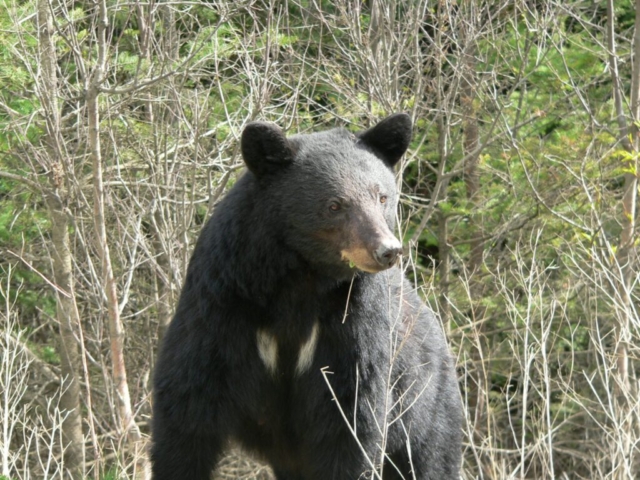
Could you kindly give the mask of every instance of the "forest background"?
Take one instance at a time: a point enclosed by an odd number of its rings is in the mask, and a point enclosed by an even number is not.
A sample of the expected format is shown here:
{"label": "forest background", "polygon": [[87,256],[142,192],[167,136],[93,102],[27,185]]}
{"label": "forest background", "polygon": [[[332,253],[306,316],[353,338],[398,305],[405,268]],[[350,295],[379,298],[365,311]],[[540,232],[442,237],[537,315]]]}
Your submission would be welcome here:
{"label": "forest background", "polygon": [[[466,412],[463,479],[638,478],[640,429],[637,374],[640,344],[637,202],[640,103],[640,1],[620,0],[371,1],[279,0],[195,1],[171,0],[0,0],[0,479],[143,478],[147,467],[152,373],[158,342],[169,322],[197,234],[219,200],[243,171],[237,142],[244,125],[255,118],[275,122],[293,134],[341,125],[356,131],[393,112],[408,111],[415,122],[415,137],[397,175],[402,192],[398,227],[406,248],[403,266],[442,321],[455,355]],[[216,473],[219,478],[270,478],[268,469],[233,453]]]}

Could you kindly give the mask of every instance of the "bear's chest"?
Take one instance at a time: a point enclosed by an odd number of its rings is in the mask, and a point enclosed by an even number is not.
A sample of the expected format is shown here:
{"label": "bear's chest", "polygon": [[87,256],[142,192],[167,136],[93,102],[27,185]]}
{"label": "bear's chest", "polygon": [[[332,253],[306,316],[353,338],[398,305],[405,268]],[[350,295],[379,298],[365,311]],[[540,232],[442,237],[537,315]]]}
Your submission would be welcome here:
{"label": "bear's chest", "polygon": [[[264,310],[259,322],[242,336],[249,344],[240,368],[229,370],[233,385],[243,385],[236,389],[236,402],[233,408],[240,420],[232,434],[245,448],[262,454],[272,462],[287,464],[291,455],[299,459],[315,450],[308,432],[316,428],[323,429],[331,425],[330,431],[337,432],[347,429],[339,408],[351,419],[358,394],[370,388],[363,374],[369,378],[371,358],[382,358],[375,351],[361,348],[372,343],[361,338],[377,320],[356,310],[359,303],[353,296],[347,312],[347,291],[320,298],[314,294],[282,297],[273,302],[273,306]],[[386,343],[375,341],[378,346]]]}
{"label": "bear's chest", "polygon": [[320,323],[317,319],[312,321],[306,331],[297,335],[278,335],[278,332],[268,328],[258,328],[255,335],[255,345],[258,357],[267,377],[278,383],[288,380],[292,381],[308,372],[314,361],[320,337]]}
{"label": "bear's chest", "polygon": [[[293,461],[304,456],[307,428],[317,422],[318,416],[327,416],[320,411],[331,404],[322,369],[327,360],[327,352],[321,343],[324,335],[322,323],[315,318],[308,327],[298,332],[282,335],[276,330],[264,327],[256,330],[253,338],[254,348],[253,368],[256,373],[250,383],[246,385],[247,391],[242,403],[237,405],[241,420],[234,435],[244,447],[265,457],[271,461],[291,469],[297,469],[301,467]],[[244,381],[238,377],[237,382]]]}
{"label": "bear's chest", "polygon": [[[344,301],[340,304],[335,300],[341,296],[337,293],[327,295],[319,293],[317,286],[304,276],[298,276],[287,281],[273,296],[270,303],[261,313],[250,338],[265,377],[269,382],[284,386],[299,379],[312,368],[322,343],[333,333],[327,327],[335,323],[335,319],[338,315],[337,309],[344,308]],[[297,280],[297,289],[290,283]]]}

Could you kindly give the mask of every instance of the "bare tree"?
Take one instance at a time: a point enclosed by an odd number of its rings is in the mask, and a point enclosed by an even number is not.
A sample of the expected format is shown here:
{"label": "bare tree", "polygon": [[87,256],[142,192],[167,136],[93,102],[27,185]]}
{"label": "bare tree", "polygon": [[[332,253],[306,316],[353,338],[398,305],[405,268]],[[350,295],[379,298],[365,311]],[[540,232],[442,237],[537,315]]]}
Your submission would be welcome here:
{"label": "bare tree", "polygon": [[43,137],[43,163],[49,172],[50,185],[43,188],[45,199],[50,213],[53,260],[53,277],[57,302],[57,319],[60,331],[61,383],[61,392],[60,407],[66,414],[62,424],[63,448],[66,466],[70,472],[71,478],[80,479],[85,477],[85,455],[80,396],[80,373],[82,364],[79,343],[82,337],[80,320],[75,299],[69,230],[71,226],[67,207],[69,191],[68,178],[71,167],[65,154],[65,143],[61,133],[60,110],[58,104],[57,54],[53,38],[55,31],[52,18],[52,3],[47,0],[39,0],[38,5],[38,27],[40,78],[38,94],[42,107],[46,133]]}
{"label": "bare tree", "polygon": [[[95,17],[97,55],[93,69],[86,65],[85,90],[85,100],[87,108],[88,126],[88,146],[93,167],[93,201],[94,223],[96,234],[96,246],[100,256],[103,286],[105,294],[109,321],[110,349],[114,384],[119,417],[119,432],[126,437],[135,459],[134,478],[146,478],[150,476],[142,442],[142,438],[133,413],[124,355],[125,332],[120,313],[119,300],[110,252],[105,215],[105,195],[104,188],[99,103],[102,87],[107,75],[108,50],[107,31],[109,24],[106,1],[100,0],[97,4],[97,13]],[[147,28],[143,16],[140,16],[142,40],[145,49],[149,40]]]}
{"label": "bare tree", "polygon": [[[631,404],[637,396],[637,386],[632,385],[633,373],[630,366],[629,351],[633,336],[631,329],[637,318],[631,294],[637,262],[635,247],[638,236],[637,228],[638,156],[640,149],[639,122],[640,118],[640,1],[636,1],[636,13],[633,52],[633,69],[631,80],[628,114],[624,110],[624,96],[622,83],[619,73],[615,24],[614,1],[607,0],[607,46],[615,109],[619,131],[619,139],[626,153],[623,192],[621,203],[622,209],[620,216],[621,231],[616,255],[612,259],[611,267],[614,272],[612,286],[615,293],[614,306],[617,320],[614,358],[616,363],[615,387],[615,399],[619,407],[620,428],[624,431],[638,429],[637,421],[632,412]],[[628,478],[635,476],[639,467],[631,435],[623,435],[623,446],[614,461],[620,462],[619,478]]]}

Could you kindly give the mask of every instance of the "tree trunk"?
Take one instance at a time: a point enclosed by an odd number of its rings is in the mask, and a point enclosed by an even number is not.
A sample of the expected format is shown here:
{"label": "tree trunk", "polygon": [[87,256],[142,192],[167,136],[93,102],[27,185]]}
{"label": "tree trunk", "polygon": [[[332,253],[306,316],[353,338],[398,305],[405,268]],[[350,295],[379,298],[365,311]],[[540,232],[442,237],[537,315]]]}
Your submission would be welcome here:
{"label": "tree trunk", "polygon": [[617,320],[615,341],[614,400],[619,408],[616,429],[621,435],[622,451],[616,450],[616,458],[612,459],[617,478],[632,478],[637,474],[638,462],[634,458],[633,431],[638,428],[633,419],[632,409],[637,397],[637,389],[631,381],[629,350],[632,336],[631,327],[634,317],[634,309],[631,296],[632,283],[635,272],[636,260],[635,245],[637,237],[636,228],[638,177],[638,155],[640,144],[638,133],[638,124],[640,114],[640,0],[636,0],[635,36],[633,50],[633,70],[630,97],[630,122],[624,112],[623,89],[619,75],[615,33],[615,13],[613,0],[607,0],[607,43],[615,109],[620,133],[619,138],[624,149],[629,154],[626,160],[622,201],[621,228],[620,238],[616,253],[616,265],[611,265],[614,276],[615,302],[614,309]]}
{"label": "tree trunk", "polygon": [[450,317],[449,290],[450,248],[448,242],[448,218],[445,213],[441,211],[438,216],[438,257],[439,262],[438,266],[439,280],[439,295],[440,313],[441,319],[447,330],[447,334],[450,334]]}
{"label": "tree trunk", "polygon": [[53,257],[53,279],[59,290],[56,290],[56,315],[59,326],[59,349],[61,364],[61,389],[60,408],[63,415],[62,434],[64,466],[71,478],[81,480],[85,475],[85,459],[79,374],[81,363],[78,332],[81,327],[74,294],[69,228],[69,222],[62,199],[66,197],[66,183],[61,155],[60,118],[59,120],[57,81],[57,56],[53,37],[54,29],[50,2],[46,0],[39,0],[38,7],[39,60],[41,71],[40,96],[45,116],[46,132],[43,137],[51,174],[52,191],[46,195],[46,202],[50,213]]}
{"label": "tree trunk", "polygon": [[[160,345],[173,314],[174,307],[175,285],[172,270],[171,247],[166,242],[165,232],[169,229],[167,223],[176,217],[171,213],[174,207],[163,203],[163,193],[158,188],[156,199],[157,204],[152,214],[152,243],[156,257],[158,268],[162,271],[162,275],[156,275],[155,283],[158,315],[158,345]],[[173,64],[179,60],[179,33],[176,23],[175,5],[165,0],[159,8],[159,13],[163,26],[162,34],[159,40],[164,58],[169,68],[173,68]],[[163,119],[163,129],[167,125],[178,128],[179,117],[178,112],[180,106],[179,101],[175,96],[174,78],[170,78],[160,94],[164,100],[161,105],[161,113],[157,116]],[[161,157],[157,156],[156,171],[157,185],[171,185],[167,153]]]}
{"label": "tree trunk", "polygon": [[480,154],[478,150],[479,142],[479,131],[475,101],[477,97],[476,44],[477,9],[472,3],[467,6],[468,10],[461,37],[465,46],[462,53],[460,102],[462,113],[463,136],[464,176],[469,212],[469,227],[470,231],[469,256],[466,268],[471,309],[471,320],[474,326],[475,347],[472,352],[475,369],[476,390],[469,396],[469,405],[472,411],[477,439],[483,438],[486,398],[488,387],[486,380],[486,368],[484,364],[486,341],[484,320],[485,310],[483,303],[483,288],[481,280],[484,246],[480,214],[480,184],[479,166]]}
{"label": "tree trunk", "polygon": [[[465,157],[464,174],[467,201],[471,212],[469,216],[469,225],[471,230],[470,251],[467,269],[469,276],[472,301],[477,301],[481,299],[482,293],[481,285],[478,279],[483,261],[483,255],[484,243],[482,237],[481,224],[478,214],[480,203],[479,161],[480,155],[478,151],[479,141],[479,131],[475,101],[476,97],[477,85],[475,35],[476,14],[474,5],[470,5],[464,32],[462,36],[466,47],[462,53],[462,61],[460,101],[462,111],[463,139],[463,153]],[[481,321],[481,316],[476,315],[480,312],[479,307],[474,309],[474,320]]]}
{"label": "tree trunk", "polygon": [[96,245],[100,258],[103,283],[107,304],[112,373],[116,394],[120,433],[125,436],[134,460],[135,469],[134,478],[149,478],[148,467],[141,443],[141,434],[133,415],[124,357],[124,343],[125,337],[124,328],[120,315],[116,282],[114,275],[108,242],[105,215],[105,197],[102,173],[103,167],[101,151],[99,105],[100,87],[103,83],[106,70],[107,47],[106,32],[108,21],[106,1],[100,0],[98,4],[97,35],[98,56],[95,67],[87,80],[86,91],[86,100],[89,131],[88,135],[89,149],[93,164],[94,210],[94,224],[96,235]]}
{"label": "tree trunk", "polygon": [[174,305],[174,300],[173,277],[171,273],[171,264],[170,259],[162,240],[162,234],[160,228],[164,223],[162,220],[162,214],[159,210],[160,206],[153,214],[153,238],[152,242],[156,256],[158,268],[162,270],[162,274],[156,276],[156,283],[155,281],[158,316],[158,345],[160,345],[165,333],[172,318]]}
{"label": "tree trunk", "polygon": [[77,334],[80,324],[74,293],[68,219],[58,200],[49,198],[47,202],[49,207],[51,222],[53,250],[53,276],[55,284],[62,292],[56,292],[56,313],[59,324],[60,340],[61,392],[60,407],[65,416],[62,425],[63,441],[65,445],[64,456],[66,467],[74,479],[85,479],[85,458],[84,441],[82,429],[82,413],[80,403],[80,390],[79,367],[81,363],[81,354],[78,346],[79,338]]}

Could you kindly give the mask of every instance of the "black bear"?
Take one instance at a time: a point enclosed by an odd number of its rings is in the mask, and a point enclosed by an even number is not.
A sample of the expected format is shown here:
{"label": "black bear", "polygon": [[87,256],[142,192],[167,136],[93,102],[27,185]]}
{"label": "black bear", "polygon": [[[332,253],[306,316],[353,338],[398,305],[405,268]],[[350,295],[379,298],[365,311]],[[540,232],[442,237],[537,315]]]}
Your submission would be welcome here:
{"label": "black bear", "polygon": [[241,139],[241,150],[248,170],[219,204],[196,243],[174,318],[165,336],[155,370],[151,457],[154,480],[207,480],[230,441],[270,463],[278,480],[354,480],[360,478],[438,480],[460,478],[462,408],[455,372],[441,326],[396,265],[401,254],[401,245],[394,233],[398,195],[393,169],[409,145],[412,126],[407,114],[395,114],[358,135],[342,129],[288,137],[275,125],[258,122],[247,124]]}

